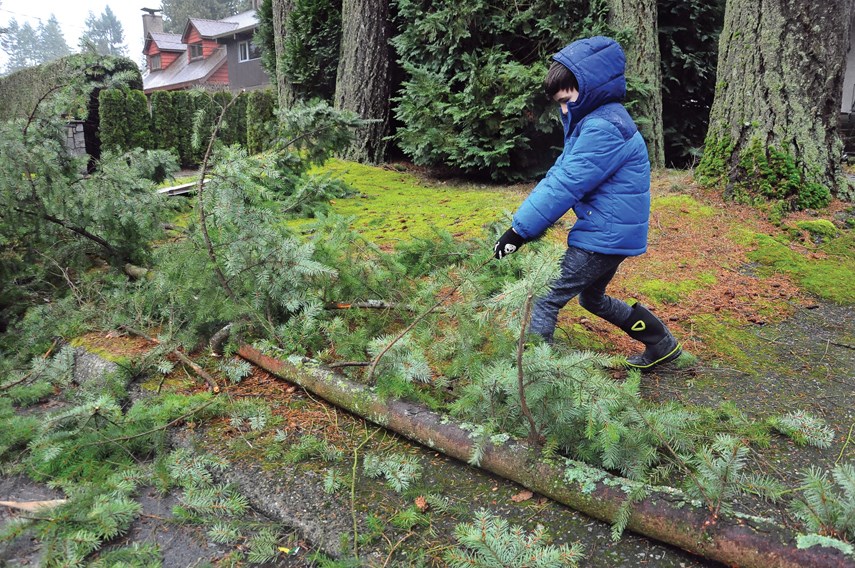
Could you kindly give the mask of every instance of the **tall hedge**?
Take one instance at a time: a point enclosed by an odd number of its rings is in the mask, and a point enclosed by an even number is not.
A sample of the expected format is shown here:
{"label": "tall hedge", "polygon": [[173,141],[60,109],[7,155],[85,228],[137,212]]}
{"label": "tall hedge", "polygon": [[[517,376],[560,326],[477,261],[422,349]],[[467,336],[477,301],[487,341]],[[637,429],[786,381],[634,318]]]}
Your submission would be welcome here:
{"label": "tall hedge", "polygon": [[149,110],[148,101],[144,93],[140,90],[127,90],[125,94],[126,98],[127,134],[127,144],[129,148],[135,148],[152,149],[153,143],[150,127],[151,117]]}
{"label": "tall hedge", "polygon": [[175,124],[177,139],[177,148],[180,162],[183,167],[189,167],[195,165],[193,148],[192,144],[193,122],[193,117],[195,110],[193,98],[190,92],[186,91],[177,91],[172,94],[173,108],[175,115]]}
{"label": "tall hedge", "polygon": [[169,91],[155,91],[150,97],[152,121],[151,126],[153,147],[170,150],[179,155],[179,147],[177,114],[173,101],[173,93]]}
{"label": "tall hedge", "polygon": [[99,94],[99,126],[98,133],[101,143],[101,151],[122,152],[127,149],[125,105],[125,94],[122,89],[112,88],[103,90]]}
{"label": "tall hedge", "polygon": [[234,144],[239,144],[246,147],[247,141],[247,103],[248,99],[246,94],[240,94],[232,103],[228,110],[225,118],[226,122],[226,131],[223,138],[224,143],[229,145]]}
{"label": "tall hedge", "polygon": [[[120,76],[128,87],[138,89],[142,88],[142,79],[138,68],[132,60],[123,57],[107,56],[94,57],[89,54],[75,54],[38,66],[24,69],[4,77],[0,77],[0,119],[8,119],[28,116],[39,99],[53,88],[75,78],[84,77],[94,85]],[[87,119],[87,106],[83,105],[73,112],[73,119]]]}
{"label": "tall hedge", "polygon": [[275,117],[276,96],[272,90],[265,89],[252,91],[247,94],[248,98],[246,110],[247,124],[247,151],[252,154],[260,152],[268,148],[273,140],[273,132],[272,127]]}
{"label": "tall hedge", "polygon": [[481,0],[397,0],[397,26],[400,33],[392,40],[406,75],[394,112],[400,124],[396,139],[403,151],[419,165],[444,165],[461,172],[489,175],[495,179],[507,179],[542,172],[556,156],[548,148],[561,142],[555,137],[560,128],[553,105],[548,105],[542,93],[542,82],[550,56],[580,33],[588,12],[588,0],[533,0],[523,4],[508,2],[486,3]]}

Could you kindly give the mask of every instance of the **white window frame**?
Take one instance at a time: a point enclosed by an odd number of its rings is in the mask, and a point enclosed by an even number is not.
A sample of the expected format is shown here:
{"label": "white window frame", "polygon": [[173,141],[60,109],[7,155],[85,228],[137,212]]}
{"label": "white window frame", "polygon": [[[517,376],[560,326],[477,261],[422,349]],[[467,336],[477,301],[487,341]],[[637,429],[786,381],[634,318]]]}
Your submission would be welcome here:
{"label": "white window frame", "polygon": [[150,71],[162,70],[162,65],[161,54],[150,55]]}
{"label": "white window frame", "polygon": [[260,57],[260,49],[256,48],[258,55],[255,57],[251,57],[253,47],[250,40],[246,40],[238,42],[238,58],[239,62],[246,62],[261,58]]}

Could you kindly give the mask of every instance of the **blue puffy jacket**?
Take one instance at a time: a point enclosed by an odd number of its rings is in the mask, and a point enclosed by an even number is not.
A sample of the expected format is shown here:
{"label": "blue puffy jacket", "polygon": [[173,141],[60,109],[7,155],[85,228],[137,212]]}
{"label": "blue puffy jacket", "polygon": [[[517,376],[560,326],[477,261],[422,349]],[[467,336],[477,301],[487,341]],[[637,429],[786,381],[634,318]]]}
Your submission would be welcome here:
{"label": "blue puffy jacket", "polygon": [[645,142],[625,109],[619,102],[626,95],[625,55],[615,40],[604,37],[593,37],[571,43],[552,58],[573,71],[579,86],[578,100],[568,104],[568,115],[561,116],[564,127],[564,149],[554,165],[516,212],[513,222],[514,231],[528,240],[539,236],[571,208],[578,218],[568,236],[568,245],[596,252],[629,256],[640,255],[646,251],[650,203],[650,165]]}

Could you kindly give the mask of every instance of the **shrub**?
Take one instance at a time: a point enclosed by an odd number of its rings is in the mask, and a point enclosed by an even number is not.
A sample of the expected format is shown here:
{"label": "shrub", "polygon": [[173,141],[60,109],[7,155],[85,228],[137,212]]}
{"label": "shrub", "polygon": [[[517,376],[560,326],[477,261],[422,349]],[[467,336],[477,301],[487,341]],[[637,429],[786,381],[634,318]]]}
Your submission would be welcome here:
{"label": "shrub", "polygon": [[123,90],[114,88],[102,90],[99,94],[99,111],[100,115],[99,132],[102,151],[109,151],[120,152],[126,148],[126,143],[123,114],[124,116],[125,95]]}
{"label": "shrub", "polygon": [[469,173],[489,173],[494,178],[507,179],[544,170],[553,154],[546,151],[550,143],[545,136],[560,131],[554,109],[547,109],[545,98],[539,94],[548,56],[555,52],[581,31],[581,23],[588,10],[587,3],[573,0],[536,0],[524,8],[504,3],[487,5],[477,0],[427,2],[423,0],[397,0],[399,35],[392,40],[406,75],[395,111],[396,116],[403,124],[395,137],[402,149],[419,165],[447,166]]}
{"label": "shrub", "polygon": [[156,91],[151,95],[152,135],[152,146],[161,149],[172,150],[177,157],[179,153],[179,135],[177,115],[173,99],[173,93],[169,91]]}
{"label": "shrub", "polygon": [[247,151],[251,154],[260,152],[269,147],[273,137],[270,126],[274,121],[274,112],[276,104],[275,96],[272,90],[259,90],[249,92],[246,109],[247,139]]}
{"label": "shrub", "polygon": [[173,106],[175,114],[175,126],[177,138],[177,146],[180,164],[184,167],[195,165],[192,147],[192,134],[193,116],[195,111],[193,99],[191,93],[187,91],[178,91],[173,94]]}

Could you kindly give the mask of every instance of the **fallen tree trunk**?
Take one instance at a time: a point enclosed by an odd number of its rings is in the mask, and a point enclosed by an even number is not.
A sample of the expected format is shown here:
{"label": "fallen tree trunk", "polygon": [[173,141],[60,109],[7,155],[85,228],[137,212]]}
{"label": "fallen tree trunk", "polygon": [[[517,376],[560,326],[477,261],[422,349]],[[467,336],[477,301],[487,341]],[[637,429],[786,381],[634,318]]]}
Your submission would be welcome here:
{"label": "fallen tree trunk", "polygon": [[[822,546],[798,549],[796,533],[771,521],[749,516],[719,516],[713,524],[708,510],[689,503],[688,497],[680,491],[662,487],[652,487],[648,497],[634,505],[627,528],[631,531],[729,565],[762,568],[782,567],[787,568],[826,567],[855,568],[855,557],[834,548]],[[269,357],[249,346],[242,346],[238,352],[241,357],[273,374],[296,384],[335,405],[450,457],[468,462],[473,453],[477,438],[471,425],[459,424],[422,406],[398,400],[382,400],[368,388],[310,362],[286,362]],[[583,463],[570,460],[541,461],[536,449],[520,441],[509,441],[501,444],[485,443],[479,468],[503,477],[597,519],[612,522],[635,482],[612,475]]]}

